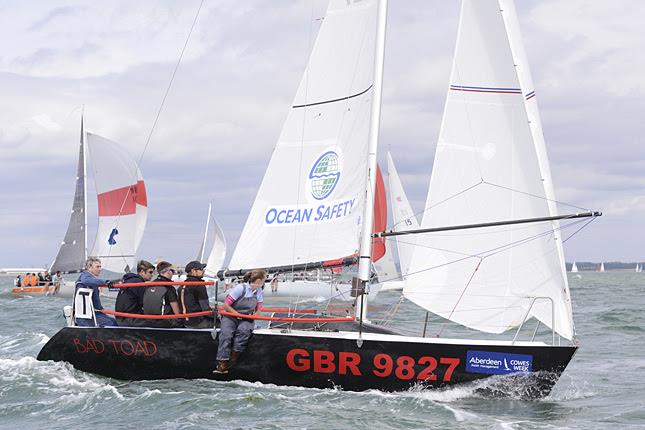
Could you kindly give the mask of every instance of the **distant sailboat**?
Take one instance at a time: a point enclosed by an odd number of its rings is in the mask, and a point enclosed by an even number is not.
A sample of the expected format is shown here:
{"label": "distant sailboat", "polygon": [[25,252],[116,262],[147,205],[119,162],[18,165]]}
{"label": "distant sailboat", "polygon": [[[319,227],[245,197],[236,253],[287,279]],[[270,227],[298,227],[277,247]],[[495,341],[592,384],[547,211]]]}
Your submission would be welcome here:
{"label": "distant sailboat", "polygon": [[636,268],[635,266],[635,271],[636,273],[640,273],[642,269],[640,265],[640,264],[637,263]]}
{"label": "distant sailboat", "polygon": [[220,226],[212,215],[211,216],[212,206],[210,203],[209,208],[203,241],[200,253],[198,257],[199,262],[203,261],[205,249],[208,237],[209,227],[209,223],[212,222],[213,228],[213,243],[206,262],[205,275],[209,277],[214,277],[217,272],[223,268],[227,250],[227,243],[223,232]]}
{"label": "distant sailboat", "polygon": [[[88,255],[100,257],[103,269],[119,276],[134,267],[135,255],[144,232],[147,216],[147,201],[145,184],[136,163],[123,147],[105,138],[85,131],[82,117],[75,193],[67,231],[49,272],[77,273],[83,270],[84,263]],[[94,245],[88,253],[87,240],[87,175],[86,148],[91,156],[98,203],[98,226]],[[66,286],[61,287],[60,296],[70,296],[73,292],[73,283],[69,282]]]}
{"label": "distant sailboat", "polygon": [[604,262],[601,262],[601,263],[600,267],[598,271],[601,272],[605,272]]}
{"label": "distant sailboat", "polygon": [[571,268],[571,273],[576,273],[578,272],[578,268],[575,261],[574,261]]}

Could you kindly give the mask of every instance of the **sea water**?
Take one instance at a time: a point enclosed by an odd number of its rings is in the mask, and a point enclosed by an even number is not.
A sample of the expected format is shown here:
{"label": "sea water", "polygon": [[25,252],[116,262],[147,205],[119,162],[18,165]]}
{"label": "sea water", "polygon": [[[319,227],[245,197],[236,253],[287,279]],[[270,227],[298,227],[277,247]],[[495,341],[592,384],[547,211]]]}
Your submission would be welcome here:
{"label": "sea water", "polygon": [[[56,297],[14,297],[11,293],[12,277],[0,277],[0,429],[57,428],[68,429],[109,428],[166,429],[189,428],[333,429],[340,428],[365,429],[450,428],[473,429],[627,429],[645,428],[645,277],[645,273],[582,273],[570,276],[576,327],[580,342],[580,349],[550,395],[542,400],[526,401],[515,398],[485,398],[474,384],[442,390],[412,390],[402,393],[366,392],[358,393],[332,389],[311,389],[242,382],[219,382],[208,380],[177,380],[125,382],[78,371],[66,363],[38,362],[35,358],[48,339],[65,324],[61,309],[70,300]],[[407,301],[400,301],[398,292],[383,292],[370,303],[376,320],[398,305],[391,324],[420,335],[426,313]],[[427,327],[427,335],[473,335],[464,330],[431,317]],[[550,331],[541,329],[538,336],[550,341]],[[532,335],[533,323],[524,335]],[[114,306],[104,299],[108,307]]]}

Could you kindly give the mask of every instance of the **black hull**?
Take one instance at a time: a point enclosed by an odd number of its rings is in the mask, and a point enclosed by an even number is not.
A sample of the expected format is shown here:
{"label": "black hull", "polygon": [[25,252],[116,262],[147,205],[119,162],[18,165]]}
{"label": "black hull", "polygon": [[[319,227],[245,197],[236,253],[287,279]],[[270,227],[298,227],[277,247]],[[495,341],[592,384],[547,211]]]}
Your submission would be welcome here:
{"label": "black hull", "polygon": [[[501,369],[523,363],[523,356],[530,367],[528,373],[515,373],[502,378],[511,381],[516,395],[520,384],[520,397],[539,398],[548,394],[576,351],[574,346],[549,346],[532,343],[517,344],[474,341],[470,344],[453,343],[449,340],[426,339],[368,333],[363,334],[362,345],[358,346],[357,333],[295,332],[283,333],[278,330],[256,330],[246,350],[235,367],[227,375],[212,374],[216,364],[217,343],[209,330],[130,328],[88,328],[66,327],[53,336],[38,355],[38,360],[64,361],[83,371],[123,380],[152,380],[173,378],[235,380],[317,388],[339,387],[352,391],[375,389],[386,391],[402,391],[418,385],[430,388],[439,388],[481,380],[504,372],[498,369],[471,368],[473,360],[483,362],[504,358]],[[503,386],[488,385],[484,388],[492,395],[505,395]]]}

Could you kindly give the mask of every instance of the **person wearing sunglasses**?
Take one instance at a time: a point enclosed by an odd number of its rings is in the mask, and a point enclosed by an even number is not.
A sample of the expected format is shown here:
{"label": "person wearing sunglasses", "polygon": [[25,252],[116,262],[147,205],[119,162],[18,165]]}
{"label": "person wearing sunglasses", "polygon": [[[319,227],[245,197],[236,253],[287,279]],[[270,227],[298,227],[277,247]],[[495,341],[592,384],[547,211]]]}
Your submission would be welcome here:
{"label": "person wearing sunglasses", "polygon": [[[119,312],[135,314],[143,314],[143,298],[146,288],[145,286],[120,288],[116,300],[115,307],[115,311]],[[155,268],[153,264],[145,260],[140,260],[137,265],[137,273],[128,273],[124,275],[122,283],[126,284],[131,283],[140,283],[149,281],[152,279]],[[120,326],[128,326],[133,327],[146,325],[145,320],[138,318],[123,317],[117,316],[116,319]]]}
{"label": "person wearing sunglasses", "polygon": [[[212,311],[210,304],[206,286],[201,285],[199,286],[180,286],[178,289],[178,294],[180,301],[180,309],[183,314],[207,311]],[[196,260],[190,262],[184,267],[187,274],[186,282],[204,282],[204,270],[207,265]],[[214,323],[213,314],[206,316],[201,316],[186,318],[184,320],[185,327],[194,328],[214,328]]]}
{"label": "person wearing sunglasses", "polygon": [[[151,315],[162,315],[179,314],[178,298],[175,286],[147,286],[143,298],[143,306],[144,314]],[[154,282],[172,282],[172,278],[177,272],[175,266],[166,261],[162,261],[157,264],[157,270],[158,276]],[[173,328],[184,326],[178,319],[146,319],[145,325],[149,327]]]}

